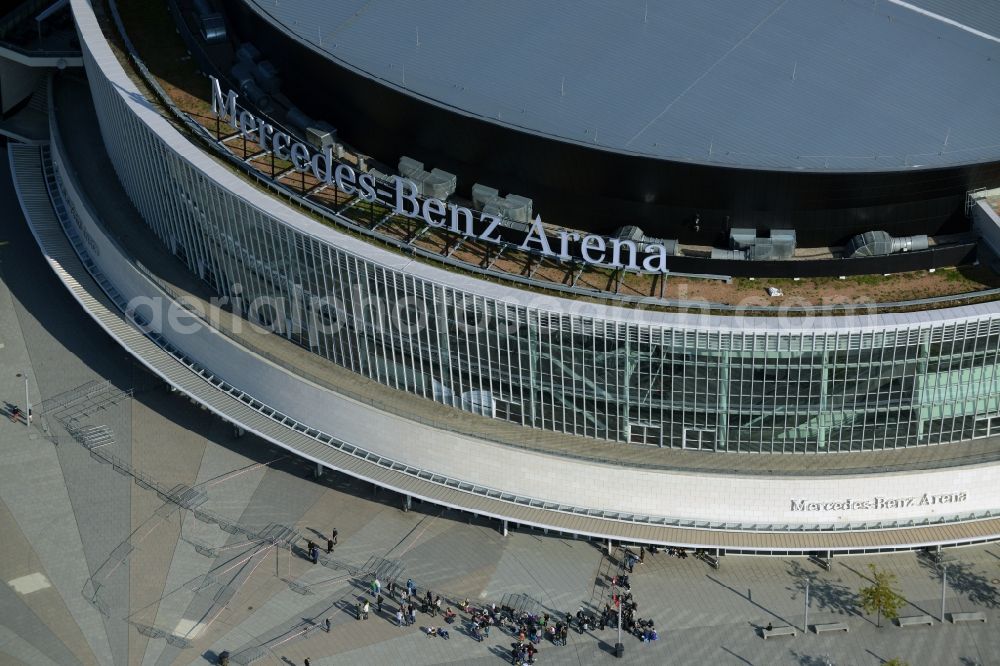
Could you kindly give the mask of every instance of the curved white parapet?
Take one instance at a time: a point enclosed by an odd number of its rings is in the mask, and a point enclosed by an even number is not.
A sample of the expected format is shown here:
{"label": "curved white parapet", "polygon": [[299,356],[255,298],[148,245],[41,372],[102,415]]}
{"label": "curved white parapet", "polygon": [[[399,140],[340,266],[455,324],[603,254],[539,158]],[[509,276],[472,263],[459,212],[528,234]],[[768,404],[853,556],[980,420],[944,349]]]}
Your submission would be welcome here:
{"label": "curved white parapet", "polygon": [[[647,470],[567,459],[503,446],[405,420],[324,389],[246,350],[176,305],[129,262],[94,219],[65,162],[54,124],[53,157],[63,194],[75,213],[71,216],[95,270],[140,311],[164,340],[224,381],[307,428],[328,433],[392,461],[447,478],[531,500],[556,512],[584,509],[650,517],[661,523],[724,524],[731,530],[850,529],[873,524],[900,525],[925,519],[985,517],[1000,509],[1000,465],[993,464],[882,474],[772,476]],[[226,194],[226,200],[216,202],[239,220],[252,212],[277,230],[276,243],[285,229],[342,251],[346,261],[371,261],[382,274],[416,287],[458,289],[470,299],[487,299],[505,306],[548,310],[581,313],[611,327],[635,324],[681,327],[689,334],[748,328],[766,337],[785,332],[799,324],[758,318],[704,317],[632,310],[528,294],[410,261],[319,224],[246,184],[188,142],[145,100],[125,74],[104,39],[87,2],[72,0],[84,48],[84,58],[106,142],[113,135],[120,152],[133,143],[144,146],[144,155],[159,155],[178,174],[167,182],[146,182],[123,167],[119,174],[127,192],[136,197],[139,210],[180,205],[172,198],[180,182]],[[796,330],[802,340],[813,334],[899,331],[919,337],[934,323],[962,324],[991,331],[998,318],[996,302],[910,315],[874,315],[870,318],[821,318],[808,320],[809,331]],[[182,213],[197,216],[197,204]],[[146,219],[154,229],[163,220]]]}
{"label": "curved white parapet", "polygon": [[511,448],[406,420],[320,387],[242,347],[169,298],[138,270],[92,217],[87,200],[65,166],[57,126],[53,123],[52,157],[61,191],[74,214],[71,218],[88,250],[88,259],[164,340],[222,379],[296,421],[402,463],[471,484],[492,488],[547,504],[647,516],[673,522],[727,524],[779,529],[870,523],[905,524],[910,521],[971,514],[986,515],[1000,507],[1000,464],[908,472],[823,476],[780,476],[654,471],[573,460]]}

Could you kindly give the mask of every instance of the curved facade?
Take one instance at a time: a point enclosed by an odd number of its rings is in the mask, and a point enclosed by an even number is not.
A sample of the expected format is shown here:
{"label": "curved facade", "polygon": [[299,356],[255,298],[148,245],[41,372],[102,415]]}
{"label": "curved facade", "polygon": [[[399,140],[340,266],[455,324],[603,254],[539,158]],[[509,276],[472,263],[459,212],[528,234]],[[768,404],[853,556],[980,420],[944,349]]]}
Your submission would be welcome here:
{"label": "curved facade", "polygon": [[[74,0],[94,117],[82,82],[57,77],[51,88],[50,149],[10,148],[21,206],[50,265],[83,308],[136,359],[172,386],[222,418],[308,460],[402,494],[487,517],[600,538],[755,553],[866,552],[1000,539],[996,355],[1000,310],[995,302],[917,313],[795,319],[723,317],[644,311],[555,298],[463,276],[401,256],[317,222],[233,174],[186,137],[145,98],[122,68],[85,0]],[[192,284],[189,272],[211,285],[243,315],[271,322],[276,333],[242,337],[192,306],[179,304],[172,285]],[[146,224],[183,263],[160,261],[142,242]],[[857,452],[841,456],[768,456],[761,452]],[[354,372],[343,371],[295,348],[292,342]],[[351,390],[360,374],[377,380],[358,393]]]}
{"label": "curved facade", "polygon": [[192,270],[238,307],[303,347],[382,384],[459,408],[533,428],[634,444],[719,451],[767,453],[865,451],[947,443],[1000,434],[1000,318],[995,303],[922,314],[786,320],[697,317],[634,311],[531,295],[424,266],[349,239],[317,223],[296,224],[241,197],[177,152],[133,113],[88,52],[85,61],[104,140],[123,186],[153,231]]}

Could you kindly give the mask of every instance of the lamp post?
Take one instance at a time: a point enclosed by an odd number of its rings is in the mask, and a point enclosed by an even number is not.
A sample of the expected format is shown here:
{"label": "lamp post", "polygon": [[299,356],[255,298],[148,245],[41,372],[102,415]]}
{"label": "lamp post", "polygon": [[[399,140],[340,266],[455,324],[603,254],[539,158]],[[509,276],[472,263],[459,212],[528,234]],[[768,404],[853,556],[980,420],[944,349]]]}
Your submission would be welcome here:
{"label": "lamp post", "polygon": [[617,642],[616,649],[620,654],[620,647],[622,644],[622,600],[619,595],[617,602],[617,612],[618,616],[617,621]]}
{"label": "lamp post", "polygon": [[805,584],[804,618],[803,632],[807,634],[808,632],[809,599],[810,583],[809,579],[807,577]]}
{"label": "lamp post", "polygon": [[942,573],[941,607],[940,616],[940,623],[945,624],[946,602],[947,570],[950,563],[954,562],[955,558],[951,558],[947,559],[941,559],[936,565],[941,569]]}
{"label": "lamp post", "polygon": [[942,625],[945,621],[946,603],[947,569],[948,565],[943,563],[942,568],[942,585],[941,608],[941,614],[940,616]]}
{"label": "lamp post", "polygon": [[615,647],[615,656],[620,659],[623,655],[622,632],[622,601],[617,583],[618,582],[613,582],[612,587],[612,601],[616,603],[617,609],[617,641]]}
{"label": "lamp post", "polygon": [[31,424],[31,406],[29,398],[29,382],[26,370],[24,373],[25,395],[25,420],[27,428],[30,432]]}

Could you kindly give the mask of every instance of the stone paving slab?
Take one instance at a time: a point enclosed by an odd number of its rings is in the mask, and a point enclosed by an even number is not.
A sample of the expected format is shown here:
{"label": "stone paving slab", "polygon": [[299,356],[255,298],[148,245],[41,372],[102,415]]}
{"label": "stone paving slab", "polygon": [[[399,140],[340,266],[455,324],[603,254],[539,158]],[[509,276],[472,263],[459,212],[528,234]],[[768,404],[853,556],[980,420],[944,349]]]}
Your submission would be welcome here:
{"label": "stone paving slab", "polygon": [[28,639],[24,638],[15,631],[0,623],[0,663],[23,664],[36,664],[40,666],[60,666],[59,662],[52,659],[35,647]]}
{"label": "stone paving slab", "polygon": [[43,584],[51,586],[20,595],[29,612],[34,614],[50,633],[58,633],[59,639],[76,659],[86,665],[97,664],[96,660],[80,630],[55,587],[52,587],[31,546],[4,504],[0,501],[0,533],[3,537],[0,547],[0,578],[6,585],[28,576],[44,577]]}
{"label": "stone paving slab", "polygon": [[[176,631],[196,594],[191,588],[202,577],[209,573],[216,564],[215,559],[206,557],[197,552],[195,544],[215,548],[227,545],[231,536],[217,525],[202,523],[187,511],[183,521],[182,538],[177,543],[172,559],[163,597],[159,604],[155,627],[168,632]],[[263,467],[245,473],[240,484],[223,492],[210,492],[203,508],[232,521],[238,520],[246,503],[265,473]],[[211,447],[205,453],[197,479],[198,484],[207,482],[248,465],[249,461],[225,449]],[[153,666],[166,646],[166,641],[151,641],[148,646],[142,662],[143,666]]]}

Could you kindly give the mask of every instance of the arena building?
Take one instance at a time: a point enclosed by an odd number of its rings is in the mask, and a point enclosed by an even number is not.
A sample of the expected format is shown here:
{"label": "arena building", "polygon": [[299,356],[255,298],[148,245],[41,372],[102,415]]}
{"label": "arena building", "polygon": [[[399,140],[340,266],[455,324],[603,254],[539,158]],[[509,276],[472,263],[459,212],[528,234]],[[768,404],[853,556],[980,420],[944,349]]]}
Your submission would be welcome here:
{"label": "arena building", "polygon": [[[985,80],[1000,64],[1000,33],[972,3],[881,3],[738,3],[595,5],[569,11],[555,2],[519,6],[528,35],[514,36],[513,13],[472,15],[463,3],[324,3],[173,3],[170,15],[140,11],[134,3],[70,1],[83,70],[71,59],[17,72],[38,86],[3,124],[22,207],[43,252],[84,309],[154,374],[243,431],[251,431],[316,463],[399,493],[404,508],[417,499],[517,524],[607,540],[703,548],[711,562],[728,553],[852,553],[978,543],[1000,537],[1000,292],[988,278],[1000,235],[996,205],[1000,148],[989,143],[999,120]],[[877,285],[870,299],[836,306],[688,302],[668,294],[670,284],[763,292],[766,282],[733,281],[735,265],[755,276],[872,273],[847,285]],[[646,65],[644,89],[665,92],[622,97],[621,63],[592,70],[584,94],[579,52],[583,46]],[[524,71],[536,71],[549,51],[574,65],[561,112]],[[978,286],[913,297],[951,265],[979,260],[933,285],[964,285],[962,272],[983,276]],[[899,279],[910,298],[880,299],[882,273],[931,268]],[[418,53],[403,82],[372,71],[404,54]],[[525,117],[488,117],[486,88]],[[693,155],[697,136],[718,130],[718,152]],[[46,112],[43,136],[14,132],[42,109]],[[701,53],[668,69],[652,65],[701,46]],[[699,234],[728,243],[713,260]],[[149,49],[150,34],[172,35],[178,44]],[[855,59],[866,60],[869,76],[859,85]],[[573,136],[592,124],[601,140]],[[473,60],[477,44],[497,59]],[[877,151],[880,162],[850,158]]]}

